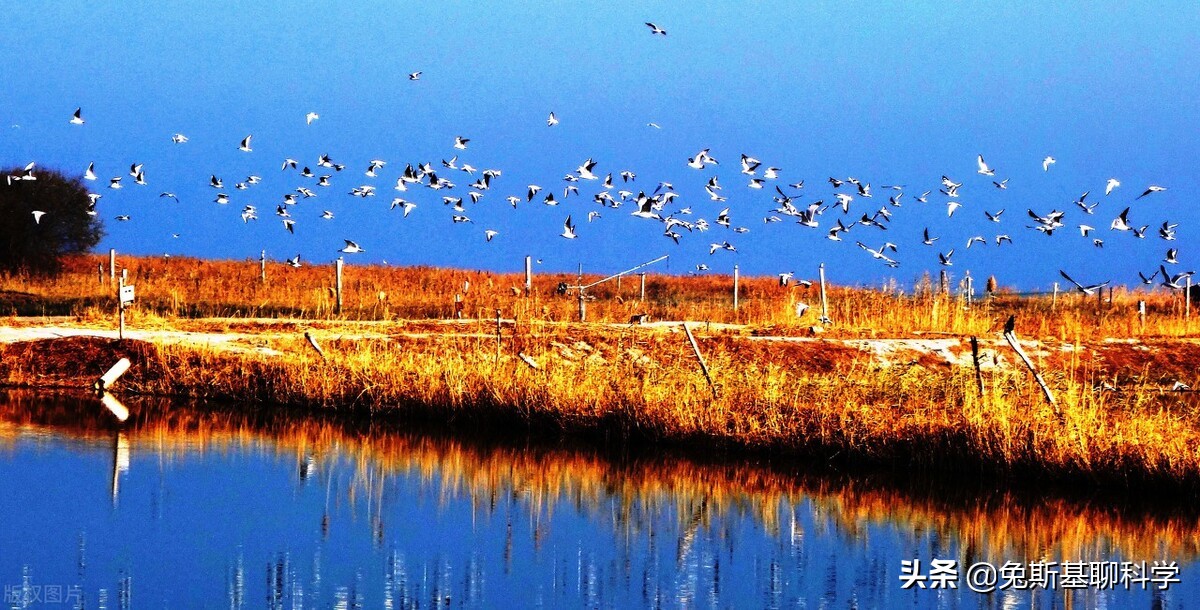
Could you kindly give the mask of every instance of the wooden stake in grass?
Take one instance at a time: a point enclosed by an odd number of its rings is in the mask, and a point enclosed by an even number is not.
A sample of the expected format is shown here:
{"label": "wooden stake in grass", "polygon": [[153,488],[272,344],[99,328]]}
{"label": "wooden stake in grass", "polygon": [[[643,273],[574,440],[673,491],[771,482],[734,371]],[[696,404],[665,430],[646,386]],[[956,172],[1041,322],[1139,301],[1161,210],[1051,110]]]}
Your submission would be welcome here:
{"label": "wooden stake in grass", "polygon": [[978,339],[973,336],[970,338],[970,342],[972,353],[972,357],[975,373],[977,385],[978,396],[982,399],[984,392],[984,385],[981,370]]}
{"label": "wooden stake in grass", "polygon": [[305,338],[310,346],[315,350],[317,354],[321,357],[323,362],[327,363],[328,361],[326,356],[314,337],[312,336],[310,332],[306,331],[304,334]]}
{"label": "wooden stake in grass", "polygon": [[697,343],[690,329],[685,322],[681,324],[693,351],[700,365],[702,371],[712,392],[714,400],[718,399],[718,391],[713,381],[708,368],[702,356]]}
{"label": "wooden stake in grass", "polygon": [[540,367],[537,362],[529,356],[522,352],[518,352],[518,357],[527,365],[531,368],[536,370]]}
{"label": "wooden stake in grass", "polygon": [[497,308],[496,310],[496,361],[499,362],[501,354],[501,309]]}
{"label": "wooden stake in grass", "polygon": [[1062,415],[1056,403],[1054,396],[1041,375],[1037,370],[1035,366],[1023,350],[1014,334],[1015,324],[1015,316],[1010,316],[1005,325],[1004,336],[1006,340],[1022,361],[1034,376],[1035,380],[1040,386],[1047,401],[1053,408],[1057,416],[1061,419]]}

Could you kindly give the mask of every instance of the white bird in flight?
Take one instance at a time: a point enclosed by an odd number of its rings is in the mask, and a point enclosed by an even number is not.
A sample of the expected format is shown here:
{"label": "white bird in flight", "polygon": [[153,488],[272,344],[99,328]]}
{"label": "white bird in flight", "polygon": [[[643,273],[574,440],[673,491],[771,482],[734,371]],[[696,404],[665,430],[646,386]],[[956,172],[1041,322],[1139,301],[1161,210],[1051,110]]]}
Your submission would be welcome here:
{"label": "white bird in flight", "polygon": [[1111,178],[1107,180],[1105,191],[1105,195],[1108,196],[1116,187],[1120,186],[1120,182],[1115,178]]}
{"label": "white bird in flight", "polygon": [[977,162],[978,168],[977,173],[988,176],[995,176],[995,171],[989,167],[981,155],[977,155]]}
{"label": "white bird in flight", "polygon": [[550,112],[547,121],[547,125],[551,127],[559,124],[559,120],[556,117],[554,112]]}
{"label": "white bird in flight", "polygon": [[1138,196],[1135,200],[1140,199],[1152,193],[1161,192],[1166,190],[1167,188],[1155,185],[1150,185],[1142,194]]}
{"label": "white bird in flight", "polygon": [[1048,156],[1043,159],[1042,166],[1044,171],[1048,171],[1049,166],[1056,163],[1056,159],[1052,156]]}
{"label": "white bird in flight", "polygon": [[1095,294],[1097,290],[1109,284],[1109,281],[1093,285],[1085,286],[1075,281],[1068,275],[1064,271],[1060,270],[1060,275],[1065,279],[1074,284],[1081,293],[1089,296]]}
{"label": "white bird in flight", "polygon": [[250,147],[252,135],[247,135],[241,142],[239,146],[239,150],[246,152],[252,152],[251,145]]}
{"label": "white bird in flight", "polygon": [[308,112],[305,117],[306,123],[310,125],[314,121],[320,118],[319,114],[315,112]]}
{"label": "white bird in flight", "polygon": [[69,122],[75,125],[83,125],[85,122],[81,115],[81,108],[77,108]]}
{"label": "white bird in flight", "polygon": [[570,214],[568,216],[564,224],[564,231],[560,235],[567,239],[575,239],[577,236],[575,232],[575,226],[572,222]]}
{"label": "white bird in flight", "polygon": [[353,241],[349,240],[344,240],[345,244],[345,247],[338,251],[348,253],[362,253],[366,251]]}
{"label": "white bird in flight", "polygon": [[655,24],[650,22],[645,22],[645,25],[650,28],[652,35],[660,35],[664,36],[668,33],[666,30],[661,28]]}

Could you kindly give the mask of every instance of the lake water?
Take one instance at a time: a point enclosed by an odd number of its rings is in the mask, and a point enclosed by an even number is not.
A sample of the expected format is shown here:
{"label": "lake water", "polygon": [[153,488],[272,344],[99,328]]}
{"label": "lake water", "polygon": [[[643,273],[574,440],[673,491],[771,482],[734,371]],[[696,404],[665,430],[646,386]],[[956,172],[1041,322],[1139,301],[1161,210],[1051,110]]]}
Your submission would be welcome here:
{"label": "lake water", "polygon": [[[126,402],[135,415],[122,426],[93,399],[0,394],[0,575],[5,607],[66,608],[804,607],[809,608],[913,608],[1200,607],[1200,517],[1164,504],[1152,510],[1115,507],[1101,498],[1077,502],[1042,493],[1034,499],[804,472],[735,461],[709,465],[663,455],[612,458],[579,449],[518,446],[288,417],[278,413],[216,410],[144,400]],[[967,566],[1011,562],[990,594],[968,589]],[[927,586],[953,581],[957,588],[902,588],[903,561],[917,559]],[[957,562],[957,579],[931,577],[933,560]],[[1056,588],[1027,588],[1043,567],[1057,579]],[[1140,572],[1140,562],[1176,562]],[[1171,583],[1140,582],[1140,573]]]}

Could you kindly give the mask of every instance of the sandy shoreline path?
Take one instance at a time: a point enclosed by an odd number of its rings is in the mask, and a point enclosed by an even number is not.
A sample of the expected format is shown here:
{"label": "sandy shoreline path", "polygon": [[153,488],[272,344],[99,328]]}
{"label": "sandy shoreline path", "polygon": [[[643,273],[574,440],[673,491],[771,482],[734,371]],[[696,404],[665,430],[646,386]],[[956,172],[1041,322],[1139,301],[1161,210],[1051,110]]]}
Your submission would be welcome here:
{"label": "sandy shoreline path", "polygon": [[[281,327],[303,328],[316,327],[315,334],[343,340],[387,340],[400,337],[411,339],[435,337],[494,338],[494,333],[474,332],[481,325],[495,324],[495,320],[448,320],[422,321],[425,325],[434,324],[441,328],[424,332],[408,331],[394,323],[376,322],[350,322],[323,329],[320,322],[283,319],[208,319],[188,321],[194,324],[226,325],[234,322],[242,330],[217,332],[168,329],[126,329],[126,339],[169,345],[189,345],[234,352],[248,352],[281,356],[285,353],[268,346],[273,342],[297,337],[303,330],[283,331]],[[731,333],[735,340],[808,344],[835,343],[871,354],[876,364],[886,366],[903,357],[933,357],[948,365],[972,366],[967,338],[885,338],[857,339],[735,334],[746,328],[742,325],[689,322],[694,331]],[[93,337],[114,340],[118,338],[118,331],[87,325],[67,325],[67,317],[15,326],[0,326],[0,344],[72,337]],[[983,368],[1006,365],[1007,361],[995,351],[994,346],[1003,342],[984,338]],[[680,321],[661,321],[636,326],[639,332],[678,333],[681,327]],[[578,326],[590,329],[626,331],[632,327],[627,324],[594,323]],[[1029,349],[1042,349],[1040,342],[1028,342]]]}

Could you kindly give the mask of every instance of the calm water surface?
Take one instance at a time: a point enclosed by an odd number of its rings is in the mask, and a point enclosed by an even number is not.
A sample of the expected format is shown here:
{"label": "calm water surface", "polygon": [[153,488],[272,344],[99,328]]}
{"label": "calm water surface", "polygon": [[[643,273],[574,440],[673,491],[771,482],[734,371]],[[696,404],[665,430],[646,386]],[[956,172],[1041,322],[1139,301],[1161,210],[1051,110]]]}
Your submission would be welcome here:
{"label": "calm water surface", "polygon": [[[954,493],[901,491],[842,477],[819,477],[742,463],[707,465],[659,456],[614,461],[580,450],[488,446],[440,436],[362,430],[327,421],[283,422],[280,414],[240,414],[151,402],[128,402],[135,416],[122,427],[92,399],[0,394],[0,532],[0,575],[5,607],[69,608],[782,607],[829,608],[896,608],[1200,607],[1200,521],[1194,513],[1117,509],[1099,501],[1081,503],[1047,497],[1031,500],[996,494],[956,498]],[[1112,561],[1176,561],[1181,582],[1165,590],[1002,591],[984,595],[968,590],[963,576],[951,590],[902,589],[901,561],[957,560],[962,571],[975,562]]]}

